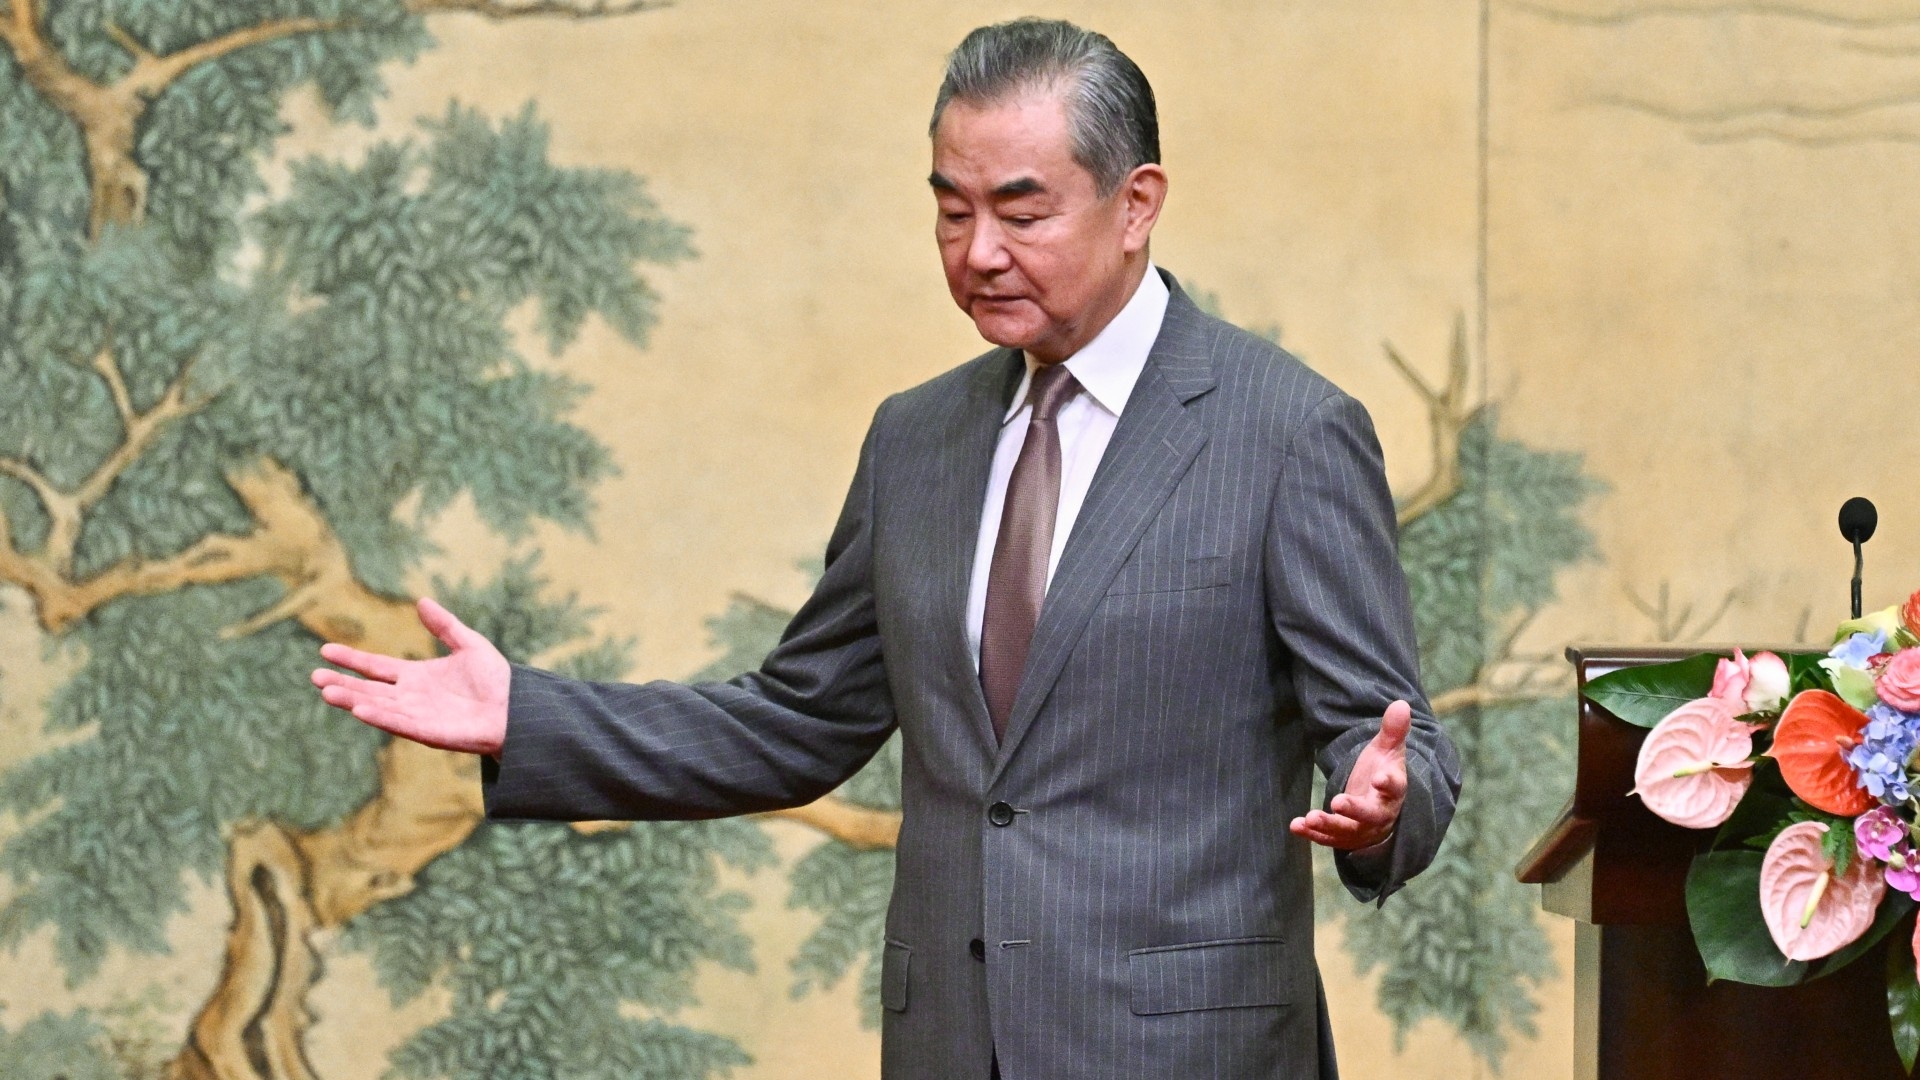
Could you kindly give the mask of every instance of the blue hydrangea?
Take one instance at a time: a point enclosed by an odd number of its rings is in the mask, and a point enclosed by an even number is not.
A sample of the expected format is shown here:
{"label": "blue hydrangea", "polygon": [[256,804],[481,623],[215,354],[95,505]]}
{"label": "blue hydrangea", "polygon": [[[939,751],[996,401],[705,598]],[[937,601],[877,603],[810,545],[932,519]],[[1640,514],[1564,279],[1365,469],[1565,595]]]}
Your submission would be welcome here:
{"label": "blue hydrangea", "polygon": [[1872,633],[1857,632],[1831,649],[1828,656],[1856,669],[1866,669],[1871,658],[1886,650],[1887,636],[1885,630],[1877,630]]}
{"label": "blue hydrangea", "polygon": [[1905,804],[1911,795],[1907,765],[1920,743],[1920,715],[1904,713],[1881,703],[1867,710],[1868,723],[1863,732],[1864,741],[1850,750],[1845,758],[1856,771],[1858,783],[1874,797],[1889,805]]}

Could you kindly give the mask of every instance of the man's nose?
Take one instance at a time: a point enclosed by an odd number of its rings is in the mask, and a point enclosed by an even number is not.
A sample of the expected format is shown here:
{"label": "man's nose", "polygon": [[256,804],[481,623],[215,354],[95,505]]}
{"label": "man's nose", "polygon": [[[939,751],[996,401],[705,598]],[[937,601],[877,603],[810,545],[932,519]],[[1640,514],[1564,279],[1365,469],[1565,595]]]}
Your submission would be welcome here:
{"label": "man's nose", "polygon": [[1005,242],[1005,235],[998,222],[990,214],[976,217],[967,252],[968,268],[977,273],[998,273],[1011,267],[1011,257]]}

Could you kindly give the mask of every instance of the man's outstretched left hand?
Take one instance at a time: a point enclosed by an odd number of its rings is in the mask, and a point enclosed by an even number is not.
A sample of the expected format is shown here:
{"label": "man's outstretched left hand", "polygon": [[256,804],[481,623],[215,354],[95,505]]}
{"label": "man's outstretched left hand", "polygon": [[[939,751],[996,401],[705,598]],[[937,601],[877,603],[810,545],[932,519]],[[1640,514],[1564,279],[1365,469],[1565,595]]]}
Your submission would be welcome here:
{"label": "man's outstretched left hand", "polygon": [[1380,731],[1360,754],[1341,794],[1335,795],[1325,811],[1316,809],[1292,821],[1290,831],[1317,844],[1345,851],[1355,851],[1380,845],[1392,837],[1406,792],[1407,782],[1404,744],[1411,725],[1411,711],[1407,701],[1394,701],[1384,713]]}

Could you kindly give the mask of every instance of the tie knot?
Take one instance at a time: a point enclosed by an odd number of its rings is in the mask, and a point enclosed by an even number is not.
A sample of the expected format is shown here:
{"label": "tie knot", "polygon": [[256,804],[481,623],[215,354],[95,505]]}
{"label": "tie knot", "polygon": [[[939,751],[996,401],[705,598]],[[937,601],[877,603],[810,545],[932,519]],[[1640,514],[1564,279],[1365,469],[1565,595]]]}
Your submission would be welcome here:
{"label": "tie knot", "polygon": [[1029,390],[1029,401],[1034,411],[1033,419],[1039,421],[1052,421],[1060,409],[1080,391],[1081,386],[1062,362],[1042,366],[1034,372]]}

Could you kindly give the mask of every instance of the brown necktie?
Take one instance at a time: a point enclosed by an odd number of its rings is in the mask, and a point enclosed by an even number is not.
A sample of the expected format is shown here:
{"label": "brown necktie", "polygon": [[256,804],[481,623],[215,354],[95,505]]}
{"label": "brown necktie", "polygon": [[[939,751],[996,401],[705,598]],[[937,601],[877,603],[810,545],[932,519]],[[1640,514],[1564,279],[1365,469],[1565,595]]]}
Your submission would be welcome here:
{"label": "brown necktie", "polygon": [[980,677],[996,738],[1004,738],[1047,587],[1047,572],[1060,493],[1061,451],[1056,421],[1057,412],[1082,389],[1062,362],[1038,367],[1030,382],[1028,401],[1033,406],[1030,423],[1010,478],[989,572],[980,648]]}

